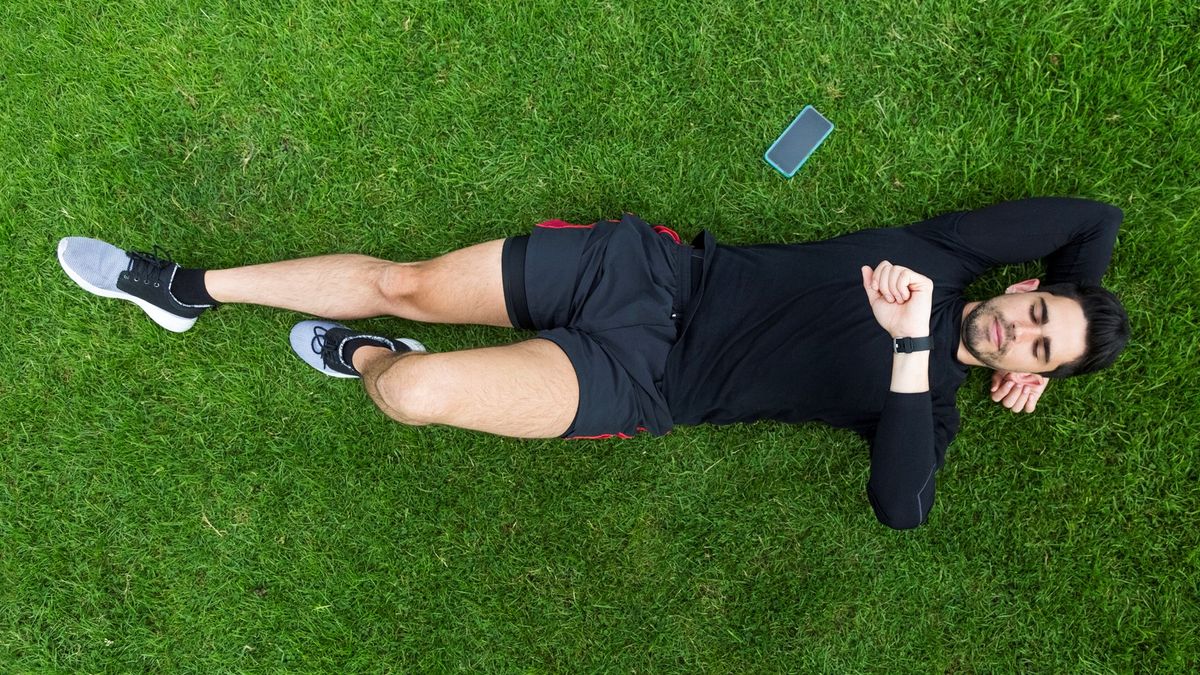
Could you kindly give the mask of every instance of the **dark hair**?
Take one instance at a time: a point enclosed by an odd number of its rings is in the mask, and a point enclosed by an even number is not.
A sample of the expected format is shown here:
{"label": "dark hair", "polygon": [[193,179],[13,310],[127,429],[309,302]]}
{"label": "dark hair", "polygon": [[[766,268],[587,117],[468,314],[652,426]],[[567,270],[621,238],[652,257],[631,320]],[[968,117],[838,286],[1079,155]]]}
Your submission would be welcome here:
{"label": "dark hair", "polygon": [[1094,372],[1110,366],[1124,348],[1130,336],[1129,320],[1126,312],[1116,296],[1102,287],[1067,282],[1042,286],[1038,290],[1057,296],[1074,299],[1081,305],[1086,321],[1085,349],[1082,356],[1042,375],[1052,378],[1062,378]]}

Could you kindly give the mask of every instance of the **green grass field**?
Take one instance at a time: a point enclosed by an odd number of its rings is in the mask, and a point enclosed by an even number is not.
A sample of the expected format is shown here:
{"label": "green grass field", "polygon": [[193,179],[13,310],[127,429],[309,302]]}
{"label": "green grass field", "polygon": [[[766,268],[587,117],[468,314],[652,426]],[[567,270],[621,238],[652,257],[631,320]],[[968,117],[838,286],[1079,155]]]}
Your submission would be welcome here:
{"label": "green grass field", "polygon": [[[983,2],[404,2],[302,0],[112,3],[7,1],[0,16],[0,223],[6,329],[0,356],[0,671],[175,672],[281,671],[766,672],[1195,672],[1200,666],[1200,491],[1197,487],[1200,376],[1200,8],[1182,0]],[[519,234],[548,217],[587,222],[629,210],[688,235],[707,227],[724,243],[799,242],[1032,195],[1077,195],[1118,204],[1127,214],[1106,283],[1126,300],[1135,336],[1118,365],[1100,376],[1052,384],[1034,415],[1013,416],[985,397],[985,373],[974,373],[958,394],[964,422],[939,479],[938,503],[926,528],[900,533],[878,525],[866,500],[867,446],[849,431],[771,423],[677,429],[667,437],[614,442],[514,441],[444,428],[407,428],[385,419],[353,382],[320,377],[293,357],[286,340],[297,313],[235,305],[207,315],[188,334],[167,334],[133,306],[84,294],[58,269],[53,248],[62,235],[96,236],[132,248],[164,247],[182,262],[211,268],[341,251],[414,261],[487,239]],[[783,180],[761,161],[762,152],[802,106],[812,103],[838,128],[792,181]],[[383,318],[354,325],[412,336],[441,351],[513,341],[511,331],[419,325]],[[972,295],[989,296],[1036,267],[985,276]]]}

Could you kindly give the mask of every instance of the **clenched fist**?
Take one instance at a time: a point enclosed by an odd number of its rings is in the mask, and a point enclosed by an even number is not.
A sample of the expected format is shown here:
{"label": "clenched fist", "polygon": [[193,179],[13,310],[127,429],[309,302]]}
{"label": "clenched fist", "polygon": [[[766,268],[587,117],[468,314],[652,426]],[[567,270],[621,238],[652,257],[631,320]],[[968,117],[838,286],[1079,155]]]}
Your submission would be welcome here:
{"label": "clenched fist", "polygon": [[923,337],[929,335],[933,288],[933,282],[928,278],[908,268],[891,264],[885,259],[873,270],[866,265],[861,268],[864,288],[873,313],[877,321],[893,338],[904,337]]}

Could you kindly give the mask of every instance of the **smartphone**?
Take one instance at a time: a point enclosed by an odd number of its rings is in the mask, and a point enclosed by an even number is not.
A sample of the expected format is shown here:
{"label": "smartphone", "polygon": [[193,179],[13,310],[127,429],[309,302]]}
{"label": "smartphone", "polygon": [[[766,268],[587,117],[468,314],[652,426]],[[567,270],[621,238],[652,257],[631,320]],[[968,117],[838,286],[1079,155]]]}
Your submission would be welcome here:
{"label": "smartphone", "polygon": [[834,125],[809,104],[796,117],[764,154],[764,160],[786,178],[791,178],[833,129]]}

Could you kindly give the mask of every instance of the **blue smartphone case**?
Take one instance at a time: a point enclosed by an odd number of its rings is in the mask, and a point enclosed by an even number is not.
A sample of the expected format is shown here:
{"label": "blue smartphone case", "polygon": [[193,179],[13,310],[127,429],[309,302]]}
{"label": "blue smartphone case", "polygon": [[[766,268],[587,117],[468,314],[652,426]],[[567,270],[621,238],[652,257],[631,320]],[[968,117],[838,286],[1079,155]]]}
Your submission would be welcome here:
{"label": "blue smartphone case", "polygon": [[[764,153],[763,158],[765,162],[786,178],[791,178],[807,161],[812,154],[823,142],[834,129],[834,125],[810,105],[806,105],[788,126]],[[828,124],[828,128],[822,136],[812,146],[797,165],[790,172],[786,171],[771,160],[770,153],[788,134],[806,113],[814,114]]]}

